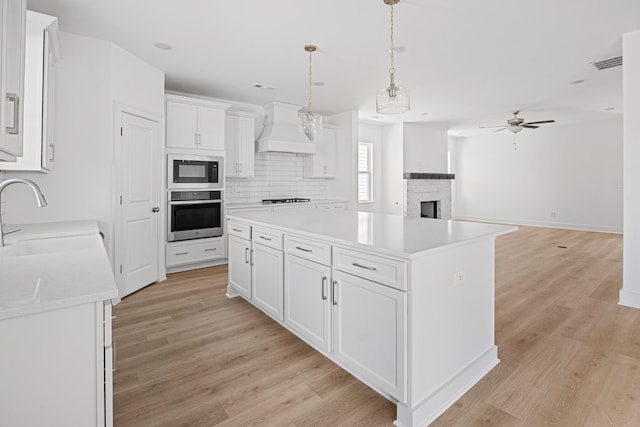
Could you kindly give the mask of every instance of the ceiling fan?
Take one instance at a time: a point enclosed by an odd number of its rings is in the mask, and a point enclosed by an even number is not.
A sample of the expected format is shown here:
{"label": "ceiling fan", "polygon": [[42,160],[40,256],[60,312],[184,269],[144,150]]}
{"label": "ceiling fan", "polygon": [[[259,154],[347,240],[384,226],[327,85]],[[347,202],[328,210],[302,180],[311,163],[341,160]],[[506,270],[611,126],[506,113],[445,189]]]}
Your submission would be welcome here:
{"label": "ceiling fan", "polygon": [[522,118],[516,117],[520,113],[519,109],[512,112],[514,117],[507,121],[507,125],[485,126],[480,126],[480,128],[493,128],[498,127],[502,128],[497,130],[494,132],[498,132],[507,129],[514,134],[520,132],[523,128],[535,129],[539,127],[538,125],[548,123],[554,123],[556,120],[547,120],[531,122],[527,122]]}

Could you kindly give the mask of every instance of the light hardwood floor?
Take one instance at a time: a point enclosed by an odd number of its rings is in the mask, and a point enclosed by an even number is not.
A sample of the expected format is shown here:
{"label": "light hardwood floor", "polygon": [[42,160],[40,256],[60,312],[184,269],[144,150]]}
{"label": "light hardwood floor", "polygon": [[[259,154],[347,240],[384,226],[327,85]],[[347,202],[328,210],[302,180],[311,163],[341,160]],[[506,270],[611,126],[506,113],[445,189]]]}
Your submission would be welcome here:
{"label": "light hardwood floor", "polygon": [[[165,282],[154,284],[128,297],[115,307],[114,334],[117,347],[117,369],[114,382],[115,426],[253,426],[392,426],[396,407],[345,372],[242,299],[226,299],[226,266],[222,266],[169,275]],[[433,426],[495,425],[500,426],[640,426],[640,311],[617,305],[622,273],[622,235],[551,229],[522,227],[518,232],[497,238],[496,265],[496,337],[501,363],[439,418]]]}

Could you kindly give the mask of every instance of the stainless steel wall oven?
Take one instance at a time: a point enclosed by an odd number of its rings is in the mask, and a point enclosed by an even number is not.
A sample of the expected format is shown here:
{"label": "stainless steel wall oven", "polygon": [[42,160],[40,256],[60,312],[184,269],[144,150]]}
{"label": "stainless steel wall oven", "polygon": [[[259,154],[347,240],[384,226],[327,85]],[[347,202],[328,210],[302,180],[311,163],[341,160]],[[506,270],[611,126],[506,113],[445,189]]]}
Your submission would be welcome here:
{"label": "stainless steel wall oven", "polygon": [[222,191],[170,191],[168,199],[169,212],[168,221],[168,242],[220,236],[223,234],[222,221],[223,210]]}

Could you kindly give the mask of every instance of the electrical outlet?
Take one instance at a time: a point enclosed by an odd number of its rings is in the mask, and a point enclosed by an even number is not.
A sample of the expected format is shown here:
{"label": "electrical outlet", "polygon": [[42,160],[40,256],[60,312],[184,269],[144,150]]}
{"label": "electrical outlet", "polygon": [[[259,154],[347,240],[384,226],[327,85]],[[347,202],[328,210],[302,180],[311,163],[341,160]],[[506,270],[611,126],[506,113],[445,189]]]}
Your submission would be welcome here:
{"label": "electrical outlet", "polygon": [[550,216],[553,218],[555,218],[557,215],[555,210],[553,210],[550,212]]}
{"label": "electrical outlet", "polygon": [[464,282],[464,274],[461,272],[459,272],[454,274],[454,286],[462,285]]}

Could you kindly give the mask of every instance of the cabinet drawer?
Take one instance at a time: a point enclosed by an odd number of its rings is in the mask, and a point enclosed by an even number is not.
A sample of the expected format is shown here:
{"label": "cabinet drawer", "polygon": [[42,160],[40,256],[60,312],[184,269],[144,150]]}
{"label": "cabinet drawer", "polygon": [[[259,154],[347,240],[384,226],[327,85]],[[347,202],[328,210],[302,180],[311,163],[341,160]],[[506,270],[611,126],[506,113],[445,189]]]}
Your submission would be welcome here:
{"label": "cabinet drawer", "polygon": [[223,245],[221,239],[211,241],[191,243],[167,246],[166,255],[167,266],[174,266],[200,262],[204,262],[219,258],[224,257]]}
{"label": "cabinet drawer", "polygon": [[273,230],[254,226],[252,232],[252,241],[275,249],[282,250],[283,244],[283,233]]}
{"label": "cabinet drawer", "polygon": [[284,239],[284,244],[285,252],[295,255],[308,260],[317,262],[324,265],[331,266],[331,245],[327,243],[317,241],[304,238],[290,236],[286,235]]}
{"label": "cabinet drawer", "polygon": [[251,227],[252,226],[232,221],[229,221],[228,224],[228,231],[227,229],[229,235],[234,235],[247,240],[251,240]]}
{"label": "cabinet drawer", "polygon": [[379,256],[341,248],[334,248],[333,253],[333,265],[335,269],[345,272],[389,286],[398,289],[403,290],[407,290],[406,279],[407,263]]}
{"label": "cabinet drawer", "polygon": [[346,210],[346,204],[344,203],[329,203],[325,204],[318,204],[317,207],[318,209],[335,210]]}

